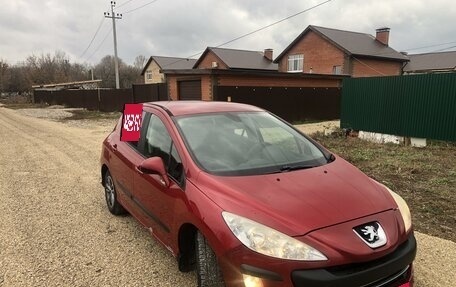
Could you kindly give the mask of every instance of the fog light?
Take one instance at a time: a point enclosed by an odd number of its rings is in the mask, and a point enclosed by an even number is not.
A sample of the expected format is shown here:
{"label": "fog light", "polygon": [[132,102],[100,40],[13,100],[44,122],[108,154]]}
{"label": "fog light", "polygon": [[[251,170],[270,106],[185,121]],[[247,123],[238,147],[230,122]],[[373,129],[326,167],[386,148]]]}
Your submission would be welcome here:
{"label": "fog light", "polygon": [[243,274],[243,278],[245,287],[263,287],[263,284],[261,278],[252,276],[250,275]]}

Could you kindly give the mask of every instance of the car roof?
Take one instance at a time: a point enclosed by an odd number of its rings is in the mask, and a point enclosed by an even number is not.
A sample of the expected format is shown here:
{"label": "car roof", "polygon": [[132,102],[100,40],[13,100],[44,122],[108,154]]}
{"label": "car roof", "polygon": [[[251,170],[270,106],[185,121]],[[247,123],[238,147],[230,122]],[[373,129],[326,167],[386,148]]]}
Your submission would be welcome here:
{"label": "car roof", "polygon": [[245,104],[229,102],[213,101],[158,101],[156,102],[152,102],[144,103],[144,107],[158,107],[164,110],[169,114],[173,116],[189,115],[196,114],[212,113],[223,112],[253,112],[264,111],[263,109],[253,106]]}

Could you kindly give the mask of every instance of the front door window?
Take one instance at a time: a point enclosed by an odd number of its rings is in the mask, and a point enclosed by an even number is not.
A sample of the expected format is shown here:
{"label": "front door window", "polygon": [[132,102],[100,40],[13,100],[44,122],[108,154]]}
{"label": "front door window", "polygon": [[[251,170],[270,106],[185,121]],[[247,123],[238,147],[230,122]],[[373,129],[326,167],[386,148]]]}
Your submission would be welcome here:
{"label": "front door window", "polygon": [[169,176],[174,179],[177,183],[182,184],[183,182],[183,168],[181,159],[169,134],[163,122],[156,116],[152,115],[146,132],[144,150],[144,154],[147,158],[156,156],[162,158],[163,161]]}

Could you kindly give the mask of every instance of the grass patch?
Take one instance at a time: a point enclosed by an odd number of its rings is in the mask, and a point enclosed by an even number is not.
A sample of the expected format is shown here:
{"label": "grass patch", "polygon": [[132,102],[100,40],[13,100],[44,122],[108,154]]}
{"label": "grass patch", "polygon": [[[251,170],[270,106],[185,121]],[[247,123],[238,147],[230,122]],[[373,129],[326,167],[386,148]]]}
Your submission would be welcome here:
{"label": "grass patch", "polygon": [[72,113],[72,116],[64,119],[61,121],[80,120],[101,120],[105,119],[112,120],[119,119],[122,113],[118,112],[108,112],[94,111],[83,109],[79,109],[77,110],[69,110],[70,113]]}
{"label": "grass patch", "polygon": [[325,136],[320,132],[312,137],[328,148],[353,164],[369,176],[383,183],[402,196],[408,203],[412,212],[414,230],[456,242],[456,143],[440,142],[431,141],[430,145],[424,148],[417,148],[392,144],[378,144],[354,138],[337,135]]}

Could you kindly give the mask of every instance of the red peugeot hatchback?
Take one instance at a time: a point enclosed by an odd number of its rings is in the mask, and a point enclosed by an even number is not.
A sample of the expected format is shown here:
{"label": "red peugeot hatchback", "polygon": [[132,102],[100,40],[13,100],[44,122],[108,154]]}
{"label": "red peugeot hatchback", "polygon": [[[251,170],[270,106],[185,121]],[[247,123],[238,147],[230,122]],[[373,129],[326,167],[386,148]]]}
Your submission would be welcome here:
{"label": "red peugeot hatchback", "polygon": [[413,233],[409,208],[402,198],[382,184],[370,178],[343,159],[332,153],[276,116],[257,107],[237,103],[176,101],[147,103],[143,105],[143,117],[139,142],[120,142],[121,118],[114,131],[104,141],[101,156],[101,172],[108,210],[115,215],[128,211],[158,239],[178,260],[179,269],[184,272],[196,269],[198,286],[233,286],[256,287],[260,286],[393,287],[414,285],[412,264],[416,253],[416,243]]}

